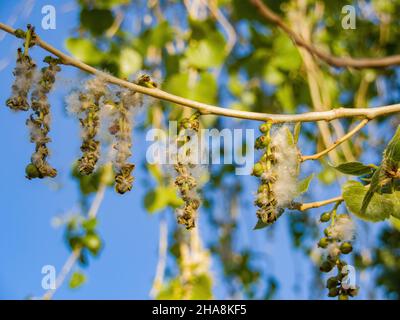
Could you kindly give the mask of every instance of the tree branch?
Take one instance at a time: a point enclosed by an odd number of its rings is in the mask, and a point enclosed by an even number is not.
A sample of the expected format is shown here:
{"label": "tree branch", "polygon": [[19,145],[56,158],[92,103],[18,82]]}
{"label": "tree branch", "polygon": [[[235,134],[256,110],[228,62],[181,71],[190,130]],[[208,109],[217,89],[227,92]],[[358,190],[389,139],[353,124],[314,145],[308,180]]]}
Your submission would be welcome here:
{"label": "tree branch", "polygon": [[249,0],[258,10],[261,15],[267,20],[277,25],[281,29],[288,34],[297,45],[303,47],[312,54],[316,56],[330,65],[336,67],[370,68],[383,68],[398,65],[400,64],[400,55],[395,55],[378,58],[364,58],[342,57],[334,56],[327,52],[320,49],[309,43],[302,38],[286,24],[280,16],[275,13],[261,0]]}
{"label": "tree branch", "polygon": [[[159,99],[171,102],[186,107],[198,110],[203,115],[211,114],[216,115],[250,120],[267,121],[274,123],[304,122],[329,121],[341,118],[358,117],[370,119],[394,113],[400,112],[400,104],[389,105],[373,108],[341,108],[333,109],[328,111],[312,112],[297,114],[273,114],[234,110],[211,105],[180,97],[158,89],[144,87],[136,84],[113,76],[101,71],[65,54],[44,41],[37,37],[36,44],[45,50],[61,59],[64,64],[72,66],[88,73],[100,76],[107,82]],[[0,22],[0,29],[14,35],[14,29]]]}
{"label": "tree branch", "polygon": [[301,211],[305,211],[309,209],[321,207],[332,203],[344,201],[342,196],[339,196],[337,197],[325,200],[301,204],[297,207],[294,209]]}
{"label": "tree branch", "polygon": [[152,287],[150,293],[151,298],[156,298],[157,294],[159,293],[161,288],[163,284],[164,277],[166,265],[167,256],[168,242],[168,227],[167,222],[164,218],[160,223],[159,241],[158,264],[157,262],[156,274],[154,278]]}
{"label": "tree branch", "polygon": [[369,121],[368,119],[363,119],[357,126],[342,137],[334,142],[334,143],[327,148],[320,152],[315,154],[311,155],[302,156],[300,160],[303,162],[304,161],[310,160],[314,160],[318,159],[331,151],[350,138],[364,127],[366,126]]}

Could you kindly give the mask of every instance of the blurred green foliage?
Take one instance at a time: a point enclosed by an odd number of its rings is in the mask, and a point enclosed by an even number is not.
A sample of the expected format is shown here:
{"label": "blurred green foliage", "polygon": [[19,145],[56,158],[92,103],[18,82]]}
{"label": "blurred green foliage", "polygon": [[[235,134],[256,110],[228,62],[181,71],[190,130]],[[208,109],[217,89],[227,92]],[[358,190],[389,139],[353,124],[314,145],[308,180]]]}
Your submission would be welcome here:
{"label": "blurred green foliage", "polygon": [[[84,62],[123,78],[132,78],[138,70],[145,69],[159,81],[162,89],[185,98],[241,110],[274,113],[290,113],[314,110],[309,87],[309,79],[302,55],[287,35],[261,17],[249,1],[235,0],[215,1],[216,8],[225,16],[235,30],[237,39],[231,51],[227,52],[228,44],[227,30],[209,10],[204,14],[189,12],[182,1],[79,0],[80,10],[77,32],[64,43],[70,53]],[[232,212],[241,206],[233,200],[243,199],[249,194],[238,177],[233,183],[234,166],[212,167],[208,183],[204,189],[204,207],[213,238],[207,246],[213,256],[221,263],[226,286],[232,297],[239,293],[248,298],[272,298],[279,285],[269,271],[258,268],[256,262],[261,259],[250,247],[240,248],[236,246],[238,217]],[[348,1],[309,1],[303,14],[304,24],[310,24],[311,38],[315,45],[340,56],[373,57],[399,53],[400,20],[396,18],[400,8],[400,1],[378,0],[349,3],[357,6],[356,30],[346,30],[341,27],[342,8]],[[389,104],[398,99],[400,90],[395,68],[369,70],[334,68],[316,60],[325,99],[331,103],[328,107],[365,107],[376,103]],[[383,286],[391,298],[399,295],[399,232],[391,227],[382,231],[380,248],[375,250],[374,265],[382,269],[377,283]],[[343,186],[347,208],[354,214],[373,221],[387,218],[398,204],[397,193],[374,199],[364,216],[359,213],[364,188],[359,182],[349,182]],[[181,201],[173,188],[165,182],[165,172],[154,167],[148,167],[155,182],[145,196],[144,205],[151,214],[179,207]],[[323,160],[315,177],[311,175],[303,181],[300,191],[313,200],[321,200],[306,192],[311,184],[332,185],[340,178],[338,171],[346,174],[369,175],[371,168],[360,164],[347,164],[335,169]],[[316,220],[305,215],[289,215],[288,221],[294,247],[309,255],[319,236]],[[152,101],[143,129],[153,126],[162,127],[169,119],[177,120],[183,111],[166,102]],[[382,131],[374,130],[375,147],[370,147],[368,137],[362,134],[348,146],[356,159],[364,153],[371,157],[379,155],[382,150],[377,145],[387,138]],[[192,290],[188,297],[195,299],[212,297],[211,273],[204,271],[189,280]],[[175,270],[158,294],[158,298],[177,299],[184,297],[182,281]],[[297,31],[292,15],[297,12],[296,1],[281,1],[264,1]],[[307,151],[319,151],[324,148],[315,126],[307,125],[302,128],[301,145],[315,146]],[[86,196],[98,190],[101,173],[101,168],[93,177],[81,177],[74,169],[73,174],[78,181],[81,193]],[[205,125],[220,128],[237,124],[236,120],[223,120],[210,117],[203,121]],[[76,287],[85,281],[83,276],[73,274],[70,287]],[[352,123],[350,119],[342,122],[345,131]],[[257,288],[260,282],[266,284],[262,294]],[[345,162],[345,155],[339,150],[339,159]],[[179,265],[179,255],[172,255]],[[159,111],[164,115],[160,120]],[[226,205],[221,206],[221,198]],[[388,129],[391,123],[385,122]]]}

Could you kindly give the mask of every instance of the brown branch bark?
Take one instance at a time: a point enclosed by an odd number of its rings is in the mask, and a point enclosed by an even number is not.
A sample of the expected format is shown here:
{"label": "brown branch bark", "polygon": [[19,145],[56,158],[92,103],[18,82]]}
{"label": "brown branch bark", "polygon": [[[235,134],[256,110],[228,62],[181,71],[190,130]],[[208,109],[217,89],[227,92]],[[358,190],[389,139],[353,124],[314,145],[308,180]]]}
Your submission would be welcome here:
{"label": "brown branch bark", "polygon": [[[298,114],[274,114],[253,112],[229,109],[203,103],[180,97],[158,89],[144,87],[128,81],[114,77],[65,54],[52,46],[38,37],[37,40],[37,45],[61,59],[63,63],[77,68],[88,73],[103,77],[105,81],[112,83],[155,98],[167,101],[186,107],[198,110],[201,114],[205,115],[209,114],[250,120],[267,121],[274,123],[306,122],[325,121],[331,121],[335,119],[357,117],[370,119],[400,112],[400,104],[389,105],[373,108],[338,108],[327,111],[315,112],[310,112]],[[0,22],[0,29],[14,35],[14,29]]]}

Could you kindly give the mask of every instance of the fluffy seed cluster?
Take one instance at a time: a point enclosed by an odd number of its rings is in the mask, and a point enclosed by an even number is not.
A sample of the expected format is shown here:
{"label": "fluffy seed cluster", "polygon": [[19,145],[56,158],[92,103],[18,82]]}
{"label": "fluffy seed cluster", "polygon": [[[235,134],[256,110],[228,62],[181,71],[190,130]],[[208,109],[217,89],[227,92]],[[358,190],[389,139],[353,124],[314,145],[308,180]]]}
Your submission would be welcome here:
{"label": "fluffy seed cluster", "polygon": [[116,93],[119,99],[115,104],[113,115],[114,115],[109,131],[115,138],[116,142],[114,148],[116,151],[116,155],[114,161],[114,167],[116,170],[115,183],[115,188],[118,193],[123,194],[131,190],[134,179],[132,175],[135,165],[128,161],[132,154],[131,150],[132,146],[132,140],[131,136],[133,124],[132,122],[133,114],[133,108],[138,105],[139,100],[136,93],[131,91],[126,90]]}
{"label": "fluffy seed cluster", "polygon": [[261,136],[256,139],[255,148],[265,151],[259,161],[254,166],[253,171],[253,175],[259,177],[261,182],[256,195],[255,204],[259,208],[257,211],[257,216],[260,221],[265,224],[272,224],[283,212],[285,207],[288,207],[297,194],[297,180],[299,168],[298,151],[295,145],[288,138],[290,133],[289,128],[284,126],[271,133],[271,123],[266,123],[260,126]]}
{"label": "fluffy seed cluster", "polygon": [[[49,137],[51,117],[50,106],[48,99],[48,95],[52,89],[56,80],[56,74],[61,70],[59,66],[61,60],[48,56],[43,61],[48,64],[38,74],[36,71],[36,65],[27,52],[35,43],[36,36],[33,28],[29,24],[26,32],[19,29],[14,32],[16,36],[25,40],[24,45],[24,50],[19,48],[17,54],[18,55],[14,72],[15,80],[12,86],[12,96],[6,101],[6,105],[11,109],[15,111],[27,111],[31,109],[32,113],[26,123],[30,133],[30,141],[35,144],[35,150],[31,157],[31,162],[27,166],[25,170],[27,179],[50,177],[56,177],[57,171],[46,161],[49,155],[49,151],[47,145],[51,140]],[[31,95],[29,104],[29,95],[31,91]]]}
{"label": "fluffy seed cluster", "polygon": [[140,97],[137,93],[130,90],[125,90],[110,88],[102,77],[96,77],[86,82],[84,91],[72,93],[67,99],[68,111],[72,114],[77,114],[81,123],[82,133],[82,140],[81,151],[83,152],[82,156],[78,161],[78,166],[79,172],[83,175],[88,175],[93,173],[100,158],[101,150],[101,144],[99,138],[100,128],[106,125],[109,134],[113,137],[113,146],[114,152],[112,161],[115,173],[115,189],[118,193],[123,194],[131,190],[134,179],[132,175],[135,165],[127,161],[131,157],[132,139],[133,117],[140,104]]}
{"label": "fluffy seed cluster", "polygon": [[81,147],[82,155],[78,162],[78,170],[83,175],[88,175],[93,173],[100,156],[100,142],[96,139],[100,126],[100,100],[106,93],[106,87],[104,81],[98,77],[87,81],[85,87],[85,91],[80,93],[78,97],[79,102],[78,107],[79,108],[78,112],[81,116],[79,119],[81,124],[82,132],[82,143]]}
{"label": "fluffy seed cluster", "polygon": [[6,105],[11,109],[15,111],[28,111],[30,107],[28,100],[28,95],[34,80],[34,77],[36,69],[36,65],[29,55],[27,51],[29,47],[33,46],[34,42],[35,35],[34,28],[28,25],[28,31],[19,30],[15,31],[17,37],[21,38],[25,38],[26,45],[24,53],[21,48],[18,48],[17,53],[17,57],[16,66],[13,72],[14,77],[15,75],[15,80],[12,86],[12,96],[6,101]]}
{"label": "fluffy seed cluster", "polygon": [[48,56],[43,61],[49,65],[42,69],[38,80],[35,84],[34,89],[31,95],[31,105],[32,113],[30,117],[27,121],[27,125],[30,130],[30,141],[36,145],[35,150],[31,158],[31,162],[27,167],[26,172],[29,179],[34,178],[55,177],[57,174],[57,170],[52,167],[47,161],[47,159],[49,152],[47,145],[51,140],[48,135],[50,130],[51,118],[50,106],[47,96],[52,89],[56,80],[56,75],[61,69],[59,66],[60,60]]}
{"label": "fluffy seed cluster", "polygon": [[[182,208],[177,209],[177,220],[179,224],[185,225],[187,229],[191,229],[195,227],[196,223],[197,211],[200,206],[200,200],[196,191],[197,185],[197,181],[193,174],[197,165],[191,161],[192,158],[190,153],[194,151],[189,148],[185,148],[185,157],[178,157],[177,162],[174,166],[177,176],[174,183],[175,183],[184,202],[184,204]],[[179,124],[179,136],[183,136],[186,130],[191,130],[197,133],[199,130],[199,114],[197,113],[190,117],[182,119]],[[190,141],[190,136],[185,136],[186,140],[182,141],[179,147],[184,147],[184,145]]]}
{"label": "fluffy seed cluster", "polygon": [[354,240],[355,228],[354,224],[349,215],[345,214],[336,215],[336,205],[333,210],[322,214],[320,220],[323,223],[331,221],[331,225],[324,229],[325,236],[319,240],[318,246],[326,251],[326,259],[321,263],[320,270],[323,272],[329,272],[336,267],[337,269],[337,275],[328,279],[326,286],[329,290],[328,297],[337,297],[344,300],[357,295],[357,287],[346,287],[342,285],[343,280],[346,275],[342,270],[347,263],[341,259],[341,254],[348,254],[353,251],[351,241]]}
{"label": "fluffy seed cluster", "polygon": [[30,107],[28,100],[28,95],[32,85],[35,71],[37,66],[29,56],[23,54],[21,49],[19,48],[17,52],[18,57],[16,62],[16,66],[13,72],[14,77],[15,75],[15,80],[12,86],[12,96],[6,101],[6,105],[11,109],[17,111],[28,111]]}
{"label": "fluffy seed cluster", "polygon": [[350,216],[346,214],[342,214],[342,215],[337,216],[333,225],[332,225],[328,228],[328,232],[331,237],[339,240],[340,241],[351,241],[354,239],[355,231],[355,226],[353,221],[350,217]]}

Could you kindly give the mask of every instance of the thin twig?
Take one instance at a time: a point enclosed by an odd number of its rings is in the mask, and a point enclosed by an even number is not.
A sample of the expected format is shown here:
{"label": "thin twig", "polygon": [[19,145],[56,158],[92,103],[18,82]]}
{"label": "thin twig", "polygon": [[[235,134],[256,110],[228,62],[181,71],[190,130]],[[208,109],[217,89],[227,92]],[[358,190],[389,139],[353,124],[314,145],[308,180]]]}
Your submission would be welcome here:
{"label": "thin twig", "polygon": [[159,245],[159,250],[158,261],[156,271],[156,273],[150,293],[151,298],[155,298],[159,292],[163,282],[165,271],[167,257],[168,239],[168,228],[167,223],[165,219],[160,222]]}
{"label": "thin twig", "polygon": [[76,263],[81,253],[81,249],[77,249],[72,252],[66,261],[56,279],[55,289],[50,289],[43,295],[42,299],[45,300],[51,300],[57,289],[61,287],[63,283],[73,267]]}
{"label": "thin twig", "polygon": [[[68,258],[62,268],[56,279],[56,284],[55,289],[49,289],[42,297],[43,300],[51,300],[54,295],[58,289],[62,286],[66,278],[71,271],[74,266],[77,262],[82,251],[82,249],[80,248],[73,251]],[[102,182],[99,187],[91,206],[89,210],[88,217],[95,218],[97,215],[104,197],[106,189],[106,185]]]}
{"label": "thin twig", "polygon": [[312,54],[316,56],[330,65],[336,67],[370,68],[382,68],[394,66],[400,64],[400,55],[395,55],[378,58],[364,58],[342,57],[333,56],[333,55],[316,47],[312,44],[306,41],[301,37],[286,24],[280,16],[275,13],[261,0],[249,0],[258,10],[261,15],[267,20],[273,23],[289,35],[296,44],[297,45],[303,47]]}
{"label": "thin twig", "polygon": [[227,35],[227,37],[226,54],[229,55],[237,41],[237,36],[236,32],[234,28],[218,7],[214,0],[201,0],[209,9],[212,14],[217,20],[221,25],[225,31]]}
{"label": "thin twig", "polygon": [[342,196],[339,196],[337,197],[325,200],[301,204],[294,209],[296,209],[300,211],[305,211],[309,209],[321,207],[332,203],[344,201]]}
{"label": "thin twig", "polygon": [[337,140],[331,145],[329,147],[318,153],[311,155],[302,156],[301,159],[302,163],[304,161],[311,160],[315,160],[320,158],[331,151],[350,138],[364,127],[366,126],[369,121],[368,119],[364,119],[353,129],[339,139]]}
{"label": "thin twig", "polygon": [[[389,105],[373,108],[338,108],[327,111],[303,113],[299,114],[273,114],[244,111],[229,109],[211,105],[195,101],[177,96],[158,89],[144,87],[128,81],[123,80],[96,69],[76,59],[69,56],[37,37],[36,41],[37,45],[61,59],[64,64],[73,66],[89,73],[103,77],[105,81],[112,83],[155,98],[171,102],[186,107],[192,108],[197,110],[204,115],[210,114],[236,118],[252,120],[267,121],[274,123],[304,122],[329,121],[341,118],[358,117],[370,119],[399,112],[400,112],[400,104]],[[0,22],[0,29],[14,35],[14,29]]]}

